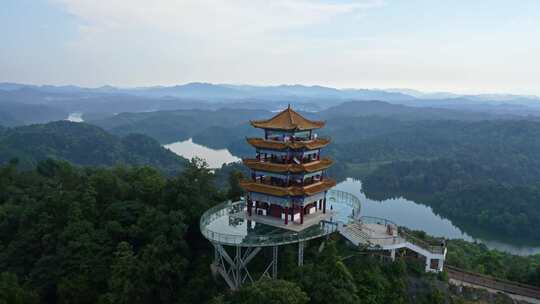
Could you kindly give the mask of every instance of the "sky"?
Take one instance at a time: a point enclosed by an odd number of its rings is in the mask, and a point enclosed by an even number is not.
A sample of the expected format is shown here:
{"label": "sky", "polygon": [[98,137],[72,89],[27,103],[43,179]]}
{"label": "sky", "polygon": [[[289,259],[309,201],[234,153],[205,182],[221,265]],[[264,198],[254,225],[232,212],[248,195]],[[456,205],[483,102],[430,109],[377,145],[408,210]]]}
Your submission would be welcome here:
{"label": "sky", "polygon": [[286,84],[322,85],[343,88],[408,88],[426,91],[450,91],[460,93],[493,93],[540,94],[540,1],[534,0],[281,0],[2,0],[0,4],[0,82],[64,85],[69,84],[93,87],[111,85],[124,87],[179,84],[197,82],[267,85]]}

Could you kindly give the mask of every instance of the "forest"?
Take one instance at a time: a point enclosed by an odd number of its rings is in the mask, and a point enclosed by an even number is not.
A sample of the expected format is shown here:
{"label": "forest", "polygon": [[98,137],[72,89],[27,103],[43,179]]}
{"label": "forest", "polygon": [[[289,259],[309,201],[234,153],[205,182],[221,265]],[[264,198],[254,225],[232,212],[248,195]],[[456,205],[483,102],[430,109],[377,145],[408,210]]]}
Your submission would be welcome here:
{"label": "forest", "polygon": [[[506,303],[509,299],[461,292],[448,285],[444,274],[439,276],[425,275],[417,261],[407,259],[392,263],[378,257],[360,254],[338,238],[332,238],[321,253],[316,242],[306,247],[306,264],[302,268],[295,265],[295,248],[286,246],[281,253],[280,280],[259,282],[230,294],[223,282],[212,277],[209,267],[213,256],[211,246],[199,233],[198,218],[210,206],[241,194],[237,182],[244,168],[236,163],[210,171],[201,160],[188,161],[161,147],[159,143],[190,138],[214,148],[229,148],[236,156],[248,155],[252,152],[244,137],[259,135],[245,120],[269,115],[266,111],[255,110],[237,111],[182,110],[118,115],[116,120],[103,119],[98,126],[84,123],[59,122],[0,129],[0,239],[0,303],[251,303],[268,299],[269,303],[328,303],[337,299],[344,303],[475,303],[480,300]],[[540,151],[540,123],[533,120],[478,119],[446,120],[445,116],[432,120],[417,120],[411,111],[404,116],[343,116],[344,109],[310,114],[327,119],[328,126],[320,135],[333,138],[327,153],[337,161],[330,174],[338,180],[349,176],[361,178],[367,195],[376,198],[404,196],[433,207],[434,211],[455,221],[456,225],[474,223],[475,227],[507,236],[538,240],[538,214],[540,165],[536,157]],[[487,275],[540,286],[540,262],[537,256],[519,257],[487,249],[484,245],[449,239],[448,264]],[[424,232],[414,232],[420,237],[429,238]]]}
{"label": "forest", "polygon": [[18,168],[29,169],[35,167],[39,161],[50,158],[54,159],[65,160],[77,165],[88,166],[110,166],[118,164],[133,165],[148,165],[153,166],[169,174],[173,174],[182,169],[187,160],[180,157],[164,148],[153,138],[140,134],[128,134],[124,136],[116,136],[98,127],[93,125],[63,121],[45,123],[13,128],[0,128],[0,164],[4,164],[15,158],[19,160]]}
{"label": "forest", "polygon": [[[193,159],[177,176],[167,176],[150,167],[77,167],[63,161],[49,160],[40,161],[34,170],[18,171],[16,159],[0,168],[0,291],[0,303],[256,303],[327,303],[335,301],[344,303],[475,303],[470,299],[447,286],[444,276],[424,275],[421,262],[401,260],[393,263],[360,254],[341,240],[331,238],[321,253],[317,243],[310,243],[306,250],[306,264],[302,267],[296,267],[296,247],[285,247],[281,254],[280,281],[261,281],[233,293],[228,292],[223,281],[213,279],[209,267],[213,254],[210,244],[202,238],[198,226],[199,216],[209,207],[228,198],[239,197],[238,174],[228,174],[229,186],[221,189],[215,186],[215,176],[201,160]],[[473,265],[484,251],[456,255],[455,260]],[[538,261],[528,261],[518,263],[533,270]],[[526,282],[538,284],[538,269],[535,277],[526,278]],[[511,277],[503,272],[493,274]]]}
{"label": "forest", "polygon": [[[540,178],[540,164],[536,156],[540,153],[540,123],[536,118],[518,119],[484,116],[455,116],[455,112],[426,110],[415,112],[406,107],[379,102],[345,103],[316,113],[305,113],[308,117],[327,120],[327,127],[320,131],[320,136],[329,136],[334,142],[324,151],[337,162],[328,173],[339,181],[348,177],[362,178],[367,195],[376,198],[403,196],[433,207],[436,212],[460,225],[478,223],[478,228],[510,237],[538,240],[538,227],[529,224],[539,221],[537,193],[537,182]],[[39,161],[47,158],[64,159],[78,165],[149,164],[168,174],[174,174],[185,160],[162,148],[158,144],[194,137],[194,141],[215,148],[227,148],[234,154],[241,157],[251,155],[252,149],[245,141],[245,137],[261,135],[246,121],[272,115],[267,110],[223,109],[219,111],[201,110],[182,110],[141,113],[125,113],[91,122],[100,126],[59,122],[4,129],[0,131],[0,164],[16,156],[22,167],[31,168]],[[428,115],[434,116],[432,120],[425,120]]]}

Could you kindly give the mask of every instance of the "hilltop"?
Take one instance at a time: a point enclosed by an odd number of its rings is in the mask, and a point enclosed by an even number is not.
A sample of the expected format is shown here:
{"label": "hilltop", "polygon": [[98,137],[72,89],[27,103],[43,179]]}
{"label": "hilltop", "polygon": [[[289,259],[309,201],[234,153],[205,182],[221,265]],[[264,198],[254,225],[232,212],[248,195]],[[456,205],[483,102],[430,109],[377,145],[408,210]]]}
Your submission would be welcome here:
{"label": "hilltop", "polygon": [[133,165],[152,165],[166,172],[174,172],[180,170],[185,165],[185,160],[171,152],[161,147],[157,141],[147,136],[138,134],[131,134],[121,137],[113,135],[98,127],[82,123],[74,123],[66,121],[46,123],[0,130],[0,163],[5,163],[14,158],[18,158],[22,167],[32,167],[39,161],[49,158],[66,160],[74,164],[84,166],[112,166],[120,164]]}

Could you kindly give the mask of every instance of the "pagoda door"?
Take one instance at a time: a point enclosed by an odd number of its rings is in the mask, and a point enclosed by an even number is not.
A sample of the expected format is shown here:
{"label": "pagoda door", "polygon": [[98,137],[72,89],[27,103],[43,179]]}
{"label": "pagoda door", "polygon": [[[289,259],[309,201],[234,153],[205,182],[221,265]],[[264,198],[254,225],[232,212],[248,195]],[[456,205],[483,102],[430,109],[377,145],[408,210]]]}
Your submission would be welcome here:
{"label": "pagoda door", "polygon": [[270,205],[270,208],[269,215],[273,217],[281,218],[281,216],[283,212],[283,208],[281,206],[277,205]]}

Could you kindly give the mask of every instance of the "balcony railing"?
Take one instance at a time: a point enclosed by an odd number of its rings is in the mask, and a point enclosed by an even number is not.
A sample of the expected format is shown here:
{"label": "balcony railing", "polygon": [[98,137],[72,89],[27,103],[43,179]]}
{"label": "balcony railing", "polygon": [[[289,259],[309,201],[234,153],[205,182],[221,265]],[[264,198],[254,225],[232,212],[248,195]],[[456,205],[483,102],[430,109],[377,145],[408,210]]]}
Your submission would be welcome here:
{"label": "balcony railing", "polygon": [[320,237],[337,231],[337,224],[325,222],[321,222],[318,226],[309,227],[299,232],[284,230],[283,233],[273,234],[264,234],[258,235],[250,232],[246,234],[234,234],[215,231],[208,228],[211,223],[218,218],[243,211],[246,206],[246,201],[238,201],[233,203],[229,202],[222,203],[207,210],[202,216],[200,222],[200,230],[204,237],[213,242],[229,245],[239,245],[249,247],[271,246],[295,243]]}
{"label": "balcony railing", "polygon": [[445,247],[443,240],[438,240],[438,244],[434,244],[426,241],[414,236],[407,232],[402,229],[399,229],[398,225],[391,221],[383,218],[373,217],[368,216],[364,216],[359,219],[362,224],[374,224],[381,225],[386,227],[390,227],[391,231],[397,231],[396,235],[374,236],[370,236],[369,241],[377,245],[390,245],[408,242],[426,250],[434,254],[444,254]]}
{"label": "balcony railing", "polygon": [[[249,231],[246,227],[245,233],[231,233],[223,232],[225,229],[210,228],[212,223],[218,219],[246,211],[246,202],[243,200],[235,202],[225,202],[217,205],[209,209],[201,216],[200,223],[200,230],[204,237],[213,242],[229,245],[234,245],[251,247],[270,246],[295,243],[320,237],[338,231],[338,222],[342,222],[343,217],[335,217],[333,221],[322,221],[317,225],[309,227],[301,231],[297,232],[290,230],[284,230],[277,233],[274,232],[266,234],[253,230]],[[349,206],[354,210],[354,215],[357,216],[360,212],[360,201],[354,195],[338,190],[329,190],[327,198],[337,203]],[[350,216],[347,220],[354,220]]]}

